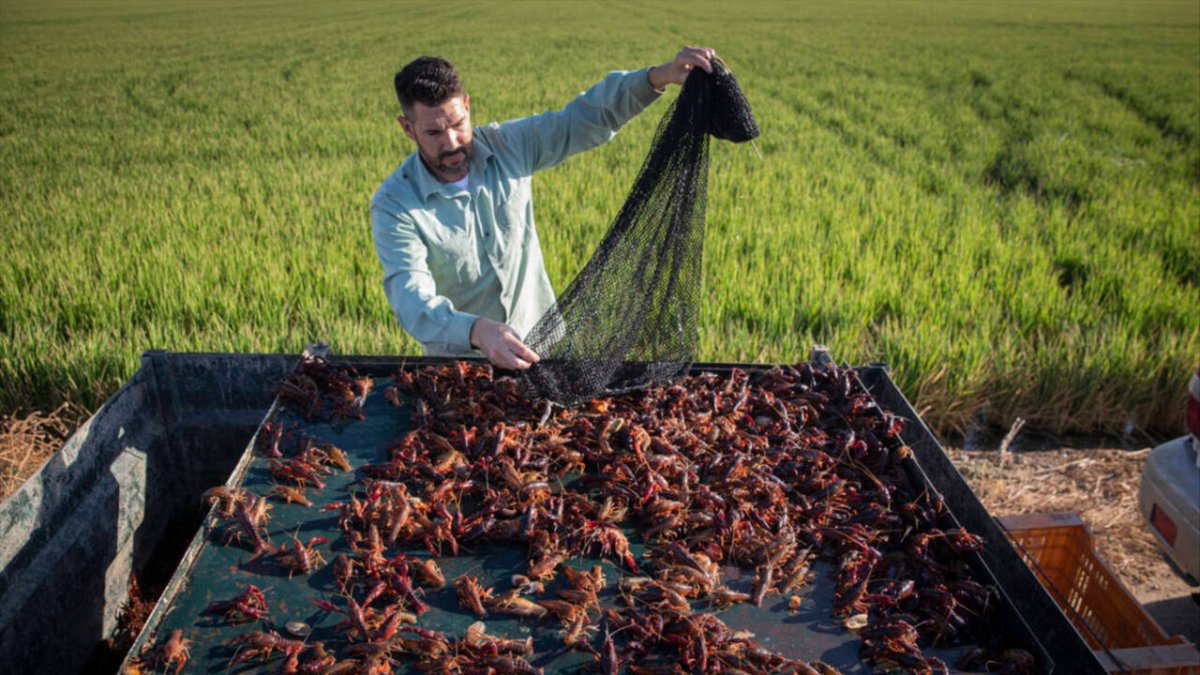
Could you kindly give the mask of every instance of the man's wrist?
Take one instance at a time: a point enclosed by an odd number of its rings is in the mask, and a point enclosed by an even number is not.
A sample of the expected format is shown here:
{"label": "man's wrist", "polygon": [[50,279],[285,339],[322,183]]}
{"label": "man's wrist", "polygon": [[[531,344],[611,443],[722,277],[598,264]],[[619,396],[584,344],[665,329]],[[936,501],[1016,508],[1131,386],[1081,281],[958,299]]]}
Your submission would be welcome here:
{"label": "man's wrist", "polygon": [[650,67],[647,71],[647,80],[651,87],[659,93],[664,93],[669,83],[665,78],[663,72],[666,66],[664,65],[657,65]]}
{"label": "man's wrist", "polygon": [[453,345],[453,349],[459,352],[465,352],[475,348],[473,342],[475,325],[480,317],[471,313],[455,311],[448,330],[448,334],[445,340],[447,344]]}
{"label": "man's wrist", "polygon": [[476,317],[472,322],[468,332],[468,343],[471,348],[479,349],[479,347],[475,339],[475,331],[482,317]]}

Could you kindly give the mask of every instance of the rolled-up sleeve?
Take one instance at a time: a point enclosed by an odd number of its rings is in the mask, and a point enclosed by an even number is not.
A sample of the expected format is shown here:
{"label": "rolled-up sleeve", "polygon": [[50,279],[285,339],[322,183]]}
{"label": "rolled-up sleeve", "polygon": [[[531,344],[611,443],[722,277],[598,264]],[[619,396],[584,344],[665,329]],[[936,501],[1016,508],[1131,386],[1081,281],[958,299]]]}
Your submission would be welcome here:
{"label": "rolled-up sleeve", "polygon": [[634,71],[614,71],[561,109],[510,121],[498,126],[508,146],[521,152],[528,173],[548,168],[564,161],[571,156],[602,144],[612,138],[618,129],[660,97],[662,92],[649,85],[648,68]]}
{"label": "rolled-up sleeve", "polygon": [[411,218],[405,213],[394,213],[376,201],[371,208],[372,231],[375,248],[383,269],[383,287],[390,305],[401,326],[429,350],[446,356],[471,352],[470,335],[471,328],[478,316],[456,310],[452,300],[437,294],[433,277],[428,267],[426,246]]}

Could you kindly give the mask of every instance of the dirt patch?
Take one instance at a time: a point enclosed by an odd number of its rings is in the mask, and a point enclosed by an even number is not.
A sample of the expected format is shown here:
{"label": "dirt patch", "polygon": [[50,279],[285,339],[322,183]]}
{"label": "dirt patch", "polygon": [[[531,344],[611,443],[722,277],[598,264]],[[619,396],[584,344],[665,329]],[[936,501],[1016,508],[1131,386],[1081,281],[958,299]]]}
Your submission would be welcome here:
{"label": "dirt patch", "polygon": [[1142,524],[1137,507],[1137,493],[1142,470],[1151,448],[1134,450],[1110,447],[1090,447],[1001,453],[997,450],[948,449],[949,455],[991,515],[1061,511],[1077,511],[1091,530],[1096,551],[1138,601],[1142,603],[1168,634],[1182,634],[1195,643],[1200,643],[1200,607],[1190,598],[1197,589],[1190,586],[1166,560],[1149,530]]}

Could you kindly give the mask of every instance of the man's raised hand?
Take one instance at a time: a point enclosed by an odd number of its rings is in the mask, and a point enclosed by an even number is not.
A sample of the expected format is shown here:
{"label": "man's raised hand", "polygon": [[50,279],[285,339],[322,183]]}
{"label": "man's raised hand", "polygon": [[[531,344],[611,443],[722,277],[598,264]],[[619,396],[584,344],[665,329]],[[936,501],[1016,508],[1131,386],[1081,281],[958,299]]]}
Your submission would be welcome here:
{"label": "man's raised hand", "polygon": [[716,55],[715,50],[706,47],[684,46],[671,61],[651,68],[648,77],[651,85],[656,89],[663,89],[669,84],[683,84],[693,68],[698,67],[710,73],[712,72],[712,62]]}

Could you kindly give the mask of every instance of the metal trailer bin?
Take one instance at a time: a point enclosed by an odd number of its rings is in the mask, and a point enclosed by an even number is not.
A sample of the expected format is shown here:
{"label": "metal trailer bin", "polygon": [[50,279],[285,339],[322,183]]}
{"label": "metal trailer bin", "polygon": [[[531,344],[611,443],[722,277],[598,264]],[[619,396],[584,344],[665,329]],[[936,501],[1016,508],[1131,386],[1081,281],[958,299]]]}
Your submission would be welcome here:
{"label": "metal trailer bin", "polygon": [[[251,439],[271,406],[273,385],[292,369],[298,357],[286,355],[181,354],[150,350],[143,355],[141,368],[0,510],[0,661],[8,672],[78,672],[98,642],[111,634],[128,590],[129,572],[143,569],[171,529],[195,522],[202,491],[225,482],[233,468],[252,454]],[[855,369],[862,382],[883,408],[909,420],[902,437],[914,452],[924,482],[942,495],[950,512],[965,529],[983,537],[987,545],[979,558],[1000,589],[1014,634],[1028,640],[1046,672],[1106,672],[1102,665],[1009,543],[889,377],[886,366],[875,364]],[[336,358],[374,377],[385,377],[400,367],[444,363],[443,359],[349,356]],[[138,642],[140,646],[160,625],[193,559],[181,566]],[[764,368],[755,364],[695,364],[693,371]],[[193,553],[203,542],[202,532],[192,543]]]}

